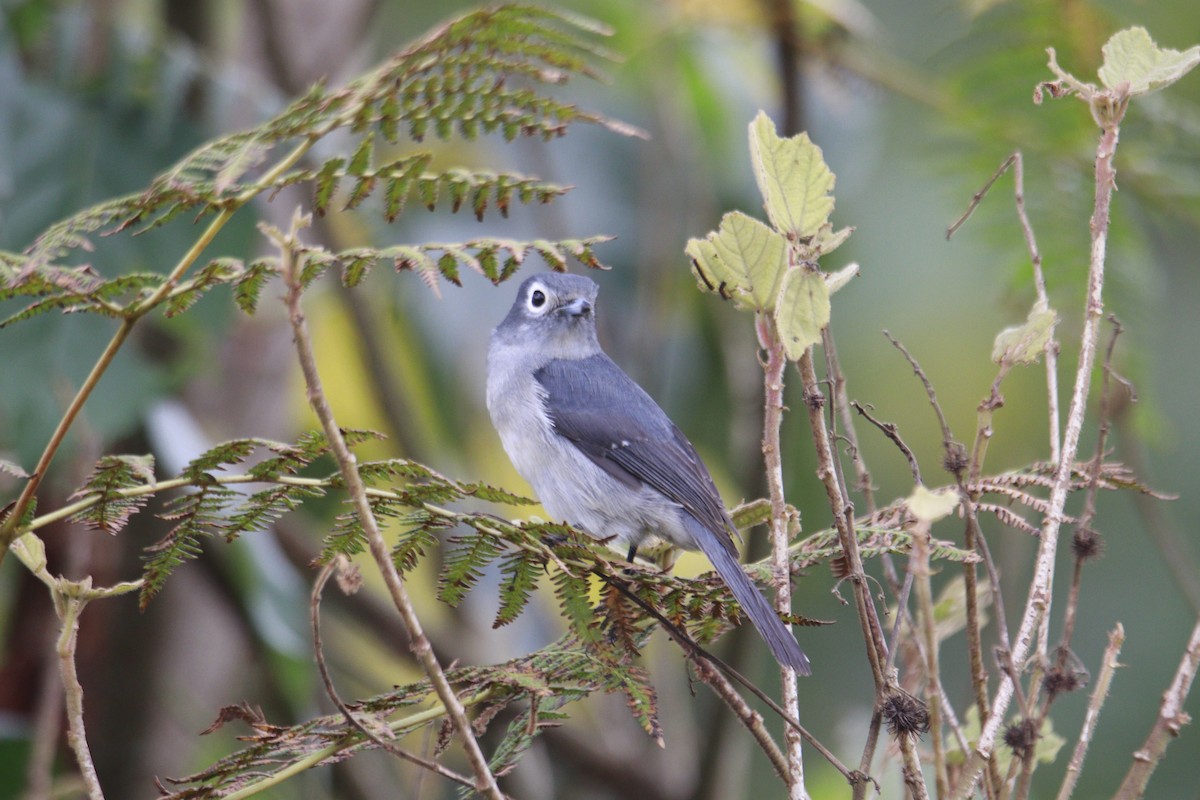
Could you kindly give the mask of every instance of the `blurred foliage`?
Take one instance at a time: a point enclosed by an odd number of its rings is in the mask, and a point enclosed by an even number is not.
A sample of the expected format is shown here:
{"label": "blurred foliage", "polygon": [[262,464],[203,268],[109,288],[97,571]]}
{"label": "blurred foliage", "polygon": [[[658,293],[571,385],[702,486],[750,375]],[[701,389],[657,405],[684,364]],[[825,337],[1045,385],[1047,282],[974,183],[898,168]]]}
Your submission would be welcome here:
{"label": "blurred foliage", "polygon": [[[489,249],[412,251],[413,264],[465,276],[439,303],[409,284],[412,276],[357,273],[379,257],[391,264],[413,242],[485,242],[505,270],[503,237],[555,241],[616,234],[598,255],[618,269],[603,279],[601,322],[610,353],[652,392],[702,450],[727,499],[757,495],[758,369],[744,318],[695,294],[683,245],[717,226],[723,211],[758,206],[744,131],[756,108],[778,109],[775,39],[759,2],[562,2],[615,28],[608,46],[625,57],[605,87],[572,84],[570,97],[651,132],[649,143],[579,129],[545,147],[426,141],[429,156],[395,151],[382,130],[369,153],[339,140],[344,162],[323,177],[348,189],[331,206],[313,270],[312,320],[351,319],[323,359],[364,364],[331,387],[335,409],[377,405],[396,452],[523,492],[481,411],[482,342],[508,303],[468,273]],[[876,329],[886,326],[922,358],[958,435],[965,436],[995,373],[987,360],[996,332],[1023,320],[1031,304],[1032,278],[1005,177],[950,245],[942,243],[945,227],[1014,148],[1026,153],[1026,198],[1065,341],[1078,329],[1085,271],[1094,125],[1073,103],[1031,104],[1032,86],[1047,78],[1045,47],[1078,76],[1095,74],[1101,45],[1115,29],[1141,23],[1166,47],[1194,44],[1200,16],[1189,4],[1106,2],[834,3],[801,6],[805,127],[839,177],[837,223],[858,229],[838,255],[863,265],[863,275],[838,294],[834,328],[851,393],[897,424],[930,474],[940,458],[940,437],[918,384]],[[32,0],[4,4],[0,26],[0,250],[20,253],[48,226],[98,202],[139,192],[205,140],[287,113],[282,103],[303,91],[254,57],[268,39],[294,46],[295,29],[321,42],[336,25],[299,3],[268,25],[250,3],[207,4],[210,29],[173,28],[173,2],[94,3]],[[228,730],[195,740],[220,706],[260,696],[272,721],[311,720],[322,700],[313,679],[305,625],[310,562],[339,505],[328,501],[281,546],[258,534],[231,548],[211,547],[177,577],[190,602],[172,606],[172,580],[141,621],[89,609],[95,659],[81,663],[101,738],[120,729],[120,748],[96,747],[102,778],[117,797],[146,795],[151,775],[187,775],[237,749]],[[1193,487],[1200,367],[1186,343],[1200,336],[1194,254],[1200,243],[1200,81],[1191,79],[1137,106],[1122,130],[1107,299],[1126,325],[1117,368],[1138,383],[1140,402],[1118,417],[1118,453],[1150,453],[1145,482],[1176,492]],[[279,315],[269,282],[254,321],[242,319],[229,299],[178,295],[188,314],[151,319],[102,380],[46,489],[61,502],[100,454],[150,450],[129,444],[165,399],[184,399],[212,438],[182,455],[156,452],[163,474],[174,475],[218,439],[255,434],[238,364],[290,359],[258,337]],[[653,639],[645,650],[667,753],[657,754],[619,700],[619,717],[599,702],[572,717],[596,758],[580,760],[567,731],[552,731],[511,778],[520,797],[563,796],[585,776],[600,787],[649,776],[664,798],[776,790],[765,761],[729,756],[726,711],[687,694],[678,651]],[[1193,614],[1143,533],[1149,524],[1125,501],[1103,506],[1109,556],[1088,569],[1076,651],[1095,660],[1115,619],[1131,636],[1077,796],[1110,792],[1148,728]],[[114,326],[103,316],[51,314],[0,331],[0,456],[29,469]],[[434,602],[441,548],[426,553],[437,568],[413,573],[442,649],[479,664],[522,658],[561,635],[555,600],[519,560],[476,572],[482,585],[506,584],[516,594],[474,591],[447,613]],[[810,566],[795,607],[805,615],[842,623],[801,632],[818,676],[802,686],[808,722],[822,739],[853,752],[870,695],[854,619],[827,591],[832,582],[821,566]],[[414,677],[399,633],[372,617],[371,600],[330,598],[329,656],[348,696]],[[144,235],[106,237],[63,267],[89,263],[97,281],[168,270],[196,238],[195,213],[217,214],[243,175],[224,185],[217,168],[205,195],[181,199],[181,217]],[[18,656],[44,648],[16,635],[31,611],[17,568],[0,571],[3,666],[27,701],[11,704],[0,751],[0,776],[23,776],[28,757],[29,707],[44,672],[14,673]],[[461,7],[394,1],[374,7],[361,36],[349,21],[320,70],[337,86],[348,64],[367,63]],[[1017,467],[1044,453],[1045,413],[1038,370],[1011,376],[990,455],[994,469]],[[296,196],[287,193],[226,226],[211,250],[237,260],[211,263],[211,285],[267,275],[251,217],[290,213]],[[80,566],[56,544],[85,537],[113,581],[137,574],[137,551],[167,535],[171,527],[153,522],[118,539],[61,527],[47,530],[55,565]],[[791,418],[785,430],[788,495],[810,534],[829,524],[802,421]],[[397,765],[365,759],[353,769],[340,765],[277,796],[372,796],[370,786],[397,786]],[[1014,600],[1033,549],[1004,496],[985,526]],[[906,496],[909,472],[889,443],[859,431],[881,497]],[[517,198],[523,186],[552,195],[567,183],[581,187],[543,210],[509,206],[509,221],[444,213]],[[257,419],[284,426],[283,439],[305,428],[295,384],[286,373]],[[1191,763],[1170,752],[1150,791],[1168,797],[1191,790]],[[844,782],[814,762],[809,783],[815,797],[844,797]],[[1074,740],[1085,698],[1061,700],[1057,734]],[[317,272],[334,266],[355,282],[366,316]],[[485,628],[528,598],[530,612],[496,636]],[[435,192],[438,211],[391,218],[390,210],[422,205]],[[1196,498],[1186,494],[1170,515],[1185,520],[1200,514]],[[1039,769],[1039,791],[1053,792],[1063,765]],[[144,718],[148,695],[166,709],[167,725]],[[330,152],[290,174],[314,178]],[[0,473],[0,498],[16,494],[20,482]],[[416,162],[437,181],[402,180]],[[103,668],[120,652],[127,680]],[[496,711],[512,733],[530,721]],[[948,678],[954,701],[966,698],[967,683]],[[382,370],[363,331],[378,339]],[[6,778],[0,798],[21,791]],[[358,189],[362,206],[341,211]]]}

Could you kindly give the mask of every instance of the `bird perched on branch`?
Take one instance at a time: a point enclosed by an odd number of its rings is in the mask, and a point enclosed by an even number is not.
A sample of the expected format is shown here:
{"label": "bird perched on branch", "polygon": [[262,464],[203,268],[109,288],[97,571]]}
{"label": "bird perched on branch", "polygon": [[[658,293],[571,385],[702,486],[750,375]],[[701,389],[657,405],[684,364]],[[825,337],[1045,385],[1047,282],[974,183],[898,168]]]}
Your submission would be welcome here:
{"label": "bird perched on branch", "polygon": [[736,531],[709,473],[690,442],[651,397],[603,352],[597,341],[595,318],[597,284],[586,277],[548,272],[523,281],[510,311],[491,336],[488,354],[487,407],[507,453],[519,473],[530,483],[547,512],[593,536],[628,546],[631,562],[643,541],[656,537],[686,549],[703,551],[780,663],[805,676],[811,672],[809,661],[785,625],[740,566],[732,535]]}

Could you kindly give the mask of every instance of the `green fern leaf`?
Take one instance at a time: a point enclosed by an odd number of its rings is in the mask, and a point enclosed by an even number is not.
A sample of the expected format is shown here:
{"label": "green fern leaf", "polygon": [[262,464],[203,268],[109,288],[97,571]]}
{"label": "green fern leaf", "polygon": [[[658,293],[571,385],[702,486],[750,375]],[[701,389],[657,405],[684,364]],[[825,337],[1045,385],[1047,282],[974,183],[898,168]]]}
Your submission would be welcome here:
{"label": "green fern leaf", "polygon": [[493,623],[493,628],[499,628],[517,619],[524,610],[546,569],[546,557],[521,551],[516,551],[505,556],[500,562],[500,571],[503,576],[500,589],[500,607]]}
{"label": "green fern leaf", "polygon": [[457,606],[482,575],[482,571],[500,552],[500,545],[491,537],[476,533],[470,536],[452,537],[450,543],[456,546],[447,553],[445,565],[439,580],[439,600],[453,606]]}

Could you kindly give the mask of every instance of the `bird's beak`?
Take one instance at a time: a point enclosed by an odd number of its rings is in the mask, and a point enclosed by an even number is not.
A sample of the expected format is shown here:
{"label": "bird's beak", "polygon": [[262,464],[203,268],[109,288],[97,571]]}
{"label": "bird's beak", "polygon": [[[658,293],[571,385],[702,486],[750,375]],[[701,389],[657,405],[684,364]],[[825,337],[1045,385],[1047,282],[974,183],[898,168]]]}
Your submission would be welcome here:
{"label": "bird's beak", "polygon": [[592,309],[592,304],[587,300],[583,298],[576,298],[571,301],[559,307],[558,312],[563,315],[571,317],[581,317],[589,315]]}

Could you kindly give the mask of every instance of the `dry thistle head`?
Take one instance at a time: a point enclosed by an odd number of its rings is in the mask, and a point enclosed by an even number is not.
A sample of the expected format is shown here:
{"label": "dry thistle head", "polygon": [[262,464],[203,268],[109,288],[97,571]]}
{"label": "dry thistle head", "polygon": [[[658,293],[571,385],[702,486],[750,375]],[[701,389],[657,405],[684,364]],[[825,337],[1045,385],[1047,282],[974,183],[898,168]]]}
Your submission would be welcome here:
{"label": "dry thistle head", "polygon": [[924,703],[907,693],[897,692],[885,699],[882,708],[882,714],[888,725],[889,731],[893,737],[910,736],[918,736],[929,731],[930,724],[928,711]]}
{"label": "dry thistle head", "polygon": [[1073,535],[1071,545],[1072,551],[1078,561],[1085,562],[1103,554],[1104,542],[1102,534],[1091,528],[1082,527],[1076,529]]}

